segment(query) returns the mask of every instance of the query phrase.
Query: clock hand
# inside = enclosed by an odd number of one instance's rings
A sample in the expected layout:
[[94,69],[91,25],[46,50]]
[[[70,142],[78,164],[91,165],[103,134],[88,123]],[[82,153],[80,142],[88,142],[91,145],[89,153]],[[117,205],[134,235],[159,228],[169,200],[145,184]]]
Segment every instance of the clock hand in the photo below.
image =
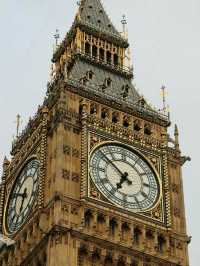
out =
[[128,174],[126,171],[122,176],[120,181],[121,182],[117,183],[117,187],[118,189],[122,188],[122,184],[125,182],[129,183],[128,184],[128,185],[132,185],[132,181],[129,179],[128,178]]
[[128,185],[132,185],[133,182],[129,179],[127,177],[127,180],[126,180],[128,184]]
[[119,183],[117,183],[117,188],[119,188],[117,189],[122,188],[122,184],[126,181],[128,181],[127,176],[128,178],[128,174],[126,171],[121,177],[121,179]]
[[114,169],[116,169],[118,173],[122,176],[124,175],[121,171],[108,157],[100,150],[100,152],[107,161],[112,165]]
[[22,211],[25,198],[27,198],[28,194],[27,196],[27,188],[25,188],[24,191],[22,198],[22,200],[20,208],[20,214],[21,212]]
[[103,156],[113,167],[113,168],[117,170],[121,177],[121,179],[119,183],[117,183],[117,189],[123,188],[122,187],[122,185],[126,180],[130,186],[132,183],[132,181],[128,179],[128,174],[127,172],[123,173],[121,171],[106,155],[100,150],[100,151]]
[[134,196],[134,198],[140,210],[141,210],[140,202],[138,200],[136,196]]

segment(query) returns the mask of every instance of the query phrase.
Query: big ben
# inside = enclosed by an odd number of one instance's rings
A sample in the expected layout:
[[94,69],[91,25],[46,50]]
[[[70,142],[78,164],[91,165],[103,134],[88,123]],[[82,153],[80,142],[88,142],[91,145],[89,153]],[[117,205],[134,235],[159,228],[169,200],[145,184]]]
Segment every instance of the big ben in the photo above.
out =
[[125,32],[119,33],[110,20],[100,0],[81,0],[73,24],[63,41],[57,46],[52,59],[53,64],[51,81],[48,83],[46,96],[42,105],[13,144],[11,152],[12,157],[11,161],[5,158],[3,165],[3,175],[0,187],[0,229],[2,234],[13,241],[11,245],[0,248],[0,266],[176,266],[189,266],[188,247],[190,239],[187,235],[181,167],[188,160],[180,152],[178,127],[175,126],[173,138],[169,136],[170,118],[165,110],[154,110],[139,93],[133,84],[134,75],[129,60],[129,44]]

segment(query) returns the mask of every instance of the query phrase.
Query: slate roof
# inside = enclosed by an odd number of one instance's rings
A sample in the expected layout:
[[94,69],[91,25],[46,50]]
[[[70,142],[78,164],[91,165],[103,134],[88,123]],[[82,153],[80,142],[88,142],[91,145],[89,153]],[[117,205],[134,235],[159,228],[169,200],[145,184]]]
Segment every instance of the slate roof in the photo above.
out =
[[87,90],[92,91],[98,94],[98,93],[102,93],[102,87],[107,79],[111,79],[111,84],[105,88],[104,94],[105,98],[106,96],[111,99],[112,98],[124,100],[122,95],[123,87],[124,86],[128,86],[129,90],[128,94],[126,98],[126,102],[128,102],[132,104],[138,101],[141,97],[136,90],[133,85],[130,79],[114,73],[98,66],[93,65],[79,59],[77,59],[69,74],[68,79],[74,81],[80,85],[81,85],[81,79],[82,79],[87,76],[87,72],[91,71],[93,73],[92,78],[93,79],[88,79],[85,84],[87,88]]
[[116,29],[112,23],[103,6],[100,0],[82,0],[80,4],[80,6],[79,10],[80,14],[78,18],[81,23],[94,28],[99,31],[102,31],[107,33],[113,35],[118,38],[123,39],[121,35]]

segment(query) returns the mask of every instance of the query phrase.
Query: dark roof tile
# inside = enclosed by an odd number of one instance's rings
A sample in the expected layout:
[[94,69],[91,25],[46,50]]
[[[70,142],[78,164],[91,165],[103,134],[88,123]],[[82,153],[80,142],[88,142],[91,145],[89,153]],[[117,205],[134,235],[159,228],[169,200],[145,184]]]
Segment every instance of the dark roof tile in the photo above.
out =
[[[111,81],[110,85],[105,88],[105,96],[113,98],[120,99],[133,104],[137,102],[141,97],[136,90],[132,84],[131,79],[129,79],[103,69],[99,67],[80,60],[76,60],[75,64],[70,72],[69,76],[69,80],[72,80],[81,84],[81,80],[85,80],[86,81],[85,85],[87,86],[87,89],[97,93],[99,92],[102,93],[102,89],[103,85],[106,85],[106,79],[110,79]],[[126,99],[123,99],[123,94],[125,85],[126,87],[127,85],[129,89],[128,91],[128,95],[126,95]],[[92,71],[93,74],[92,79],[87,79],[87,75],[88,71]]]

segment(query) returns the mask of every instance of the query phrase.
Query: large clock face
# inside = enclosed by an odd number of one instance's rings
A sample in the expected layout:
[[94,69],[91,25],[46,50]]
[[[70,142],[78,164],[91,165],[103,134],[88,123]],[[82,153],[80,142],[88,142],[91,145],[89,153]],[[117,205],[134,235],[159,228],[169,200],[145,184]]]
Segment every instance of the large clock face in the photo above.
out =
[[23,225],[27,218],[30,214],[32,210],[33,204],[37,195],[38,186],[39,166],[39,160],[33,159],[25,166],[18,177],[10,194],[8,204],[6,215],[6,224],[8,232],[12,234],[18,230]]
[[97,147],[97,148],[92,151],[89,164],[90,176],[100,192],[111,202],[125,209],[137,212],[145,211],[151,209],[156,203],[159,197],[160,191],[159,182],[157,176],[148,162],[132,149],[123,145],[116,143],[107,143]]

